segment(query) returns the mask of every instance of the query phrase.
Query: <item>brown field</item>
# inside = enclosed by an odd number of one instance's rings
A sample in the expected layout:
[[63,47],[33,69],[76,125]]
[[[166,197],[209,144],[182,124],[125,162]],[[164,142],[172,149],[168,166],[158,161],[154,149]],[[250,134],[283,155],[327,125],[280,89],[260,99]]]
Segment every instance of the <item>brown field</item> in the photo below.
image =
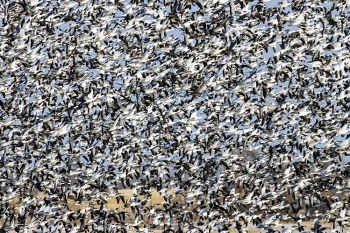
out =
[[[67,204],[70,211],[75,212],[88,208],[91,204],[95,207],[101,207],[96,200],[90,201],[84,201],[80,203],[77,202],[72,199],[69,199]],[[121,202],[118,203],[117,199],[114,197],[106,199],[105,207],[111,210],[126,211],[132,218],[133,214],[130,207],[124,207],[124,204]],[[148,199],[146,206],[151,207],[155,207],[162,208],[162,203],[164,200],[163,196],[154,189],[151,190],[151,195]],[[133,191],[130,189],[125,189],[123,190],[119,190],[119,195],[124,196],[126,200],[130,199],[133,195]],[[310,231],[313,226],[313,222],[307,221],[302,223],[306,231]],[[297,223],[287,221],[285,222],[279,222],[277,225],[280,226],[275,228],[281,230],[283,225],[296,225]],[[254,226],[249,226],[247,232],[251,233],[262,232],[262,230]],[[177,197],[174,193],[170,193],[176,196],[173,200],[179,203],[184,203],[184,197],[179,195]],[[18,198],[13,199],[13,203],[15,206],[17,208],[21,206],[21,202]],[[321,222],[323,226],[327,227],[328,229],[332,229],[332,224],[328,222]],[[35,196],[40,199],[44,199],[45,195],[42,193],[37,193]],[[235,228],[231,228],[229,232],[239,232]],[[163,231],[161,230],[152,230],[152,232],[158,233]],[[128,232],[136,232],[136,230],[129,229]],[[0,219],[0,228],[3,223]],[[140,200],[144,196],[139,196]]]

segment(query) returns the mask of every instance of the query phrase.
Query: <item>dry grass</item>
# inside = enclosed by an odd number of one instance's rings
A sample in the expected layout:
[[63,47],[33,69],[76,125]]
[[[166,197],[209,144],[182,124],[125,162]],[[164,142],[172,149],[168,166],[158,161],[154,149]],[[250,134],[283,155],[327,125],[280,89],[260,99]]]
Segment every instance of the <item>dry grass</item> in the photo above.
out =
[[[157,206],[161,207],[164,200],[163,196],[155,189],[151,189],[151,195],[146,204],[146,206],[150,207],[151,206]],[[128,208],[124,207],[124,205],[120,200],[118,204],[118,202],[116,197],[111,197],[106,200],[108,202],[105,204],[106,208],[113,210],[118,210],[116,209],[123,211],[130,210],[129,206]],[[88,207],[90,203],[86,201],[79,204],[75,201],[71,199],[68,202],[68,206],[71,211],[77,211]],[[119,190],[119,195],[124,196],[126,200],[131,199],[129,198],[133,197],[133,193],[132,189],[126,189],[122,190]],[[97,201],[93,201],[93,206],[98,207]],[[145,196],[141,195],[137,197],[141,199],[145,198],[143,197]]]
[[[105,207],[111,210],[125,211],[125,212],[129,213],[132,218],[133,215],[130,207],[125,207],[121,201],[117,201],[116,197],[111,197],[106,199]],[[84,201],[80,203],[77,202],[72,199],[69,199],[67,205],[70,211],[76,212],[88,208],[91,204],[95,207],[100,207],[96,200],[90,201]],[[162,195],[154,189],[151,190],[151,195],[148,199],[146,206],[150,207],[154,206],[162,208],[162,203],[164,199]],[[120,190],[118,195],[124,196],[125,200],[127,200],[133,197],[133,190],[129,189],[123,189],[125,190]],[[183,195],[175,195],[175,193],[171,193],[176,197],[172,200],[181,203],[185,202]],[[302,225],[304,226],[305,230],[310,231],[313,226],[313,222],[303,222]],[[261,232],[263,230],[253,226],[249,226],[247,230],[252,233]],[[296,223],[290,222],[279,222],[279,227],[275,228],[281,230],[283,225],[289,225],[291,224],[296,225]],[[16,208],[21,207],[20,199],[16,198],[12,200]],[[322,222],[321,224],[329,229],[333,228],[331,224],[327,222]],[[44,199],[46,195],[42,193],[39,193],[34,196],[40,199]],[[235,228],[231,228],[229,232],[239,232]],[[154,233],[163,232],[160,230],[153,230]],[[137,196],[142,200],[145,196]],[[137,232],[131,229],[127,232]],[[0,221],[0,226],[2,225],[2,221]]]

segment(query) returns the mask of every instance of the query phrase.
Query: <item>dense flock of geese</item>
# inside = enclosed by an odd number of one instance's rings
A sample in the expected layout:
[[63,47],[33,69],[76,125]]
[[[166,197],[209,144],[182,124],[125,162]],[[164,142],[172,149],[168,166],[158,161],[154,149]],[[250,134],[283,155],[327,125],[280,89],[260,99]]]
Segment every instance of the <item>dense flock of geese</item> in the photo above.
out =
[[[252,225],[266,232],[308,232],[303,223],[312,222],[312,232],[346,232],[350,223],[350,172],[348,163],[350,156],[350,74],[350,5],[348,1],[276,0],[37,0],[0,0],[0,232],[178,232],[247,232]],[[159,205],[149,204],[154,190],[164,198]],[[112,197],[119,203],[113,208],[108,208],[108,202]],[[131,189],[132,196],[123,196],[122,191]],[[75,209],[70,206],[71,202],[84,207]]]

